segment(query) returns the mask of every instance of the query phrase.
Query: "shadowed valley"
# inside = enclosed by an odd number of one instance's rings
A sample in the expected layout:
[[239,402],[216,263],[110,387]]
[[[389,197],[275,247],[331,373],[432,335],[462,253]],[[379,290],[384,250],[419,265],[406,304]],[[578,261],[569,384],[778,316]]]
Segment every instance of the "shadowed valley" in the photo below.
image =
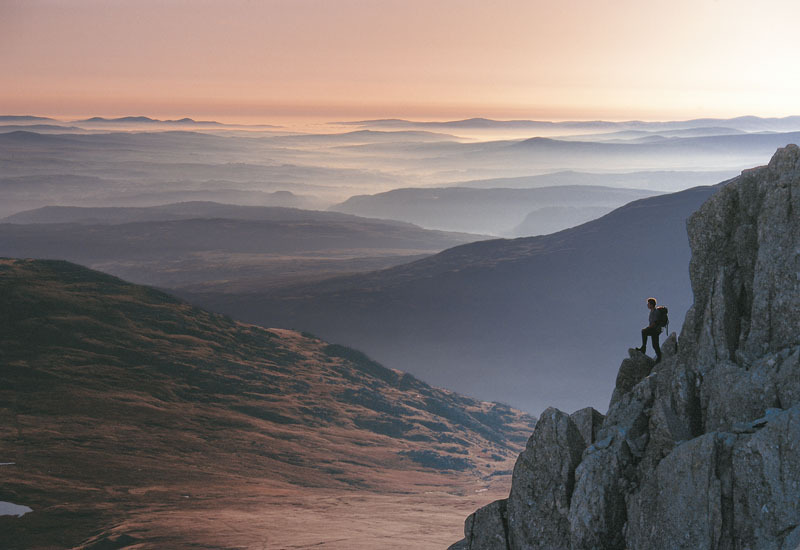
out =
[[655,294],[669,305],[672,317],[679,320],[692,302],[688,274],[689,245],[685,233],[686,219],[719,187],[702,187],[635,201],[596,220],[550,235],[509,240],[490,240],[459,246],[422,260],[386,270],[280,289],[274,292],[216,295],[212,293],[184,294],[198,304],[266,326],[300,327],[362,349],[393,367],[408,365],[407,369],[433,384],[445,384],[464,393],[505,399],[524,410],[539,411],[549,402],[571,410],[590,403],[598,407],[614,382],[613,364],[621,349],[638,340],[640,325],[646,318],[644,299]]

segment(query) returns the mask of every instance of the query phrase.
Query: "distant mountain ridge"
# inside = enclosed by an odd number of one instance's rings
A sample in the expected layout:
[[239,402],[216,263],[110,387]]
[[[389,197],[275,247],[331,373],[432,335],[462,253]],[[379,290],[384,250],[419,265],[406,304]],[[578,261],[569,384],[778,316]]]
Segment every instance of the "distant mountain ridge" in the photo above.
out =
[[488,238],[480,235],[427,230],[405,222],[371,219],[335,212],[222,204],[210,202],[185,202],[152,207],[47,207],[13,215],[0,221],[0,256],[70,260],[141,283],[167,288],[199,289],[210,288],[226,291],[261,290],[275,286],[388,267],[423,257],[458,244]]
[[189,117],[185,117],[178,119],[161,119],[140,115],[136,116],[108,117],[96,116],[84,119],[71,120],[29,115],[0,115],[0,123],[9,122],[48,122],[64,124],[117,125],[123,124],[146,125],[202,126],[215,128],[230,127],[275,128],[282,128],[281,126],[266,124],[232,124],[209,120],[195,120]]
[[[460,173],[458,180],[483,179],[501,176],[514,177],[567,171],[605,173],[683,171],[694,172],[735,170],[740,171],[759,162],[780,147],[800,140],[800,124],[789,131],[757,133],[753,132],[695,137],[657,138],[643,141],[629,140],[601,140],[559,139],[558,135],[532,131],[518,132],[511,136],[500,131],[494,139],[482,139],[459,143],[455,142],[411,143],[387,150],[385,144],[376,143],[350,146],[346,152],[368,159],[378,155],[385,155],[407,170],[420,171],[436,169],[446,174]],[[488,178],[464,176],[469,174],[489,174]]]
[[52,124],[2,124],[0,127],[0,132],[5,133],[18,131],[37,132],[56,132],[63,133],[84,132],[84,129],[74,126],[64,126]]
[[740,172],[731,170],[725,171],[649,171],[604,173],[569,170],[529,176],[483,179],[457,182],[447,185],[453,187],[484,188],[528,188],[564,185],[598,185],[619,188],[632,188],[672,192],[687,188],[715,184],[735,176]]
[[453,135],[428,131],[402,131],[394,130],[390,131],[365,129],[339,133],[322,133],[316,134],[312,133],[292,134],[270,137],[262,139],[283,143],[299,142],[304,143],[319,143],[326,142],[331,145],[359,143],[382,141],[411,141],[415,142],[438,141],[459,141],[463,139]]
[[47,117],[27,115],[0,115],[0,122],[23,122],[27,121],[36,122],[55,121],[55,119]]
[[[657,192],[638,189],[611,188],[598,185],[582,186],[565,185],[554,187],[541,187],[525,189],[497,188],[490,189],[449,187],[437,188],[402,188],[378,194],[353,196],[344,202],[333,206],[329,210],[370,217],[401,220],[432,229],[494,234],[498,236],[510,234],[530,213],[546,207],[607,207],[607,211],[637,199],[657,194]],[[557,230],[565,229],[578,224],[565,217]],[[536,232],[531,234],[542,234],[554,231],[538,230],[532,222],[529,227]]]
[[621,140],[638,140],[652,138],[661,138],[668,139],[674,137],[697,137],[721,135],[732,135],[741,134],[746,132],[737,128],[707,126],[674,129],[644,130],[622,130],[597,134],[578,134],[570,136],[559,135],[559,139],[566,140],[612,140],[616,139]]
[[[362,221],[366,218],[344,213],[283,207],[261,206],[249,206],[219,203],[210,201],[185,201],[149,207],[102,207],[48,206],[0,218],[0,222],[29,224],[34,223],[107,223],[116,224],[149,221],[163,221],[184,219],[217,218],[248,220],[295,221]],[[412,227],[410,223],[400,221],[380,220],[381,224]]]
[[155,119],[145,116],[129,116],[114,118],[106,118],[97,116],[86,119],[73,121],[76,123],[84,122],[101,123],[118,123],[122,122],[129,123],[151,123],[174,124],[190,124],[213,125],[221,125],[221,123],[213,121],[196,121],[187,117],[175,120],[163,120]]
[[501,128],[546,129],[558,128],[567,129],[681,129],[713,126],[760,131],[771,129],[782,131],[789,129],[800,130],[800,115],[775,118],[765,118],[753,116],[743,116],[725,119],[715,118],[704,118],[681,121],[671,121],[655,122],[635,120],[618,122],[597,120],[593,121],[565,121],[561,122],[526,120],[495,120],[481,117],[451,121],[415,121],[400,119],[381,119],[339,122],[335,124],[356,125],[378,127],[395,127],[422,126],[448,128]]

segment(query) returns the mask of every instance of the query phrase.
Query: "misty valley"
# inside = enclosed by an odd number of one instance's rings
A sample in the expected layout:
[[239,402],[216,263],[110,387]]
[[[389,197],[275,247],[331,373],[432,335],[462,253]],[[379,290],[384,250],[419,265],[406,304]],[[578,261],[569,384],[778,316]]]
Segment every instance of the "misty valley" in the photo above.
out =
[[390,120],[332,123],[311,134],[273,126],[245,126],[187,119],[164,121],[144,117],[94,118],[67,122],[37,117],[0,118],[0,215],[0,256],[69,260],[134,282],[162,288],[204,307],[268,327],[297,328],[360,349],[387,366],[406,371],[432,383],[480,398],[502,401],[534,413],[549,405],[601,404],[612,385],[615,360],[638,324],[642,296],[661,294],[679,321],[691,303],[684,220],[723,182],[745,168],[763,163],[778,147],[797,140],[800,118],[768,119],[748,118],[651,123],[555,123],[477,119],[436,123]]
[[[401,533],[409,548],[443,548],[461,538],[463,519],[480,507],[507,496],[518,457],[544,412],[557,421],[549,406],[576,413],[561,422],[582,433],[581,452],[597,443],[602,414],[622,399],[620,362],[638,342],[649,295],[669,306],[669,333],[681,334],[684,317],[697,325],[697,281],[697,240],[687,237],[687,220],[736,181],[769,162],[776,150],[800,141],[800,117],[711,119],[660,122],[416,121],[393,119],[334,122],[303,132],[280,126],[134,117],[70,119],[0,115],[0,481],[0,546],[7,548],[243,547],[296,548],[319,545],[322,535],[353,549],[390,547]],[[727,316],[713,330],[745,333],[743,321]],[[645,371],[654,365],[631,355]],[[756,291],[740,291],[742,304]]]

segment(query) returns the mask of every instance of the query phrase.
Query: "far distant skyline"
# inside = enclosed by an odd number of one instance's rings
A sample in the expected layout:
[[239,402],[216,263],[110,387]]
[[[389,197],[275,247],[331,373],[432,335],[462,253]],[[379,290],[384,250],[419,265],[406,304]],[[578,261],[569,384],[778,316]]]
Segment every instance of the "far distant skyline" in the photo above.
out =
[[745,115],[780,117],[800,113],[800,76],[794,56],[800,49],[800,35],[794,27],[800,16],[800,4],[787,0],[767,0],[758,4],[742,0],[677,0],[666,6],[629,0],[606,3],[576,0],[554,3],[541,0],[507,0],[498,4],[461,0],[266,0],[262,1],[156,0],[105,2],[98,0],[6,0],[0,4],[0,110],[5,114],[30,114],[67,118],[140,115],[162,118],[216,119],[234,123],[289,123],[293,120],[335,121],[380,118],[451,120],[470,118],[560,120],[679,120],[704,117],[727,118]]
[[[770,117],[746,114],[727,117],[702,116],[667,119],[645,119],[625,118],[617,119],[591,118],[580,119],[576,118],[556,119],[534,118],[502,118],[477,115],[457,118],[453,117],[426,118],[422,117],[392,117],[356,118],[335,120],[320,115],[314,116],[284,115],[285,120],[295,119],[309,121],[318,126],[324,125],[349,127],[353,130],[364,128],[380,129],[386,123],[384,130],[412,128],[416,125],[445,125],[473,121],[483,121],[501,123],[538,123],[559,125],[573,123],[577,124],[601,122],[624,125],[628,123],[634,125],[638,123],[648,124],[689,122],[697,120],[726,121],[741,119],[780,120],[800,118],[800,114],[792,114]],[[0,118],[19,118],[21,122],[46,124],[50,121],[60,124],[99,122],[132,123],[141,122],[234,126],[247,126],[279,129],[283,126],[268,124],[269,120],[262,117],[217,118],[209,116],[201,117],[188,115],[184,113],[160,116],[149,113],[119,114],[108,114],[86,113],[71,116],[48,113],[28,112],[0,112]],[[408,126],[401,125],[394,127],[394,122],[398,124],[408,122]]]
[[[34,120],[22,121],[5,120],[3,124],[16,125],[17,129],[38,128],[51,124],[66,128],[76,126],[97,131],[143,132],[169,130],[203,131],[217,129],[237,129],[242,131],[290,133],[332,134],[356,132],[366,130],[386,132],[399,131],[423,131],[451,135],[470,140],[485,140],[522,139],[532,137],[550,137],[600,134],[626,130],[657,132],[663,122],[677,130],[684,122],[690,125],[695,121],[711,120],[706,126],[738,129],[751,132],[771,132],[796,131],[800,114],[775,117],[758,117],[751,115],[732,117],[706,117],[654,120],[633,119],[617,120],[588,119],[584,120],[573,119],[560,121],[540,119],[507,119],[483,117],[425,119],[421,117],[333,120],[323,117],[307,117],[289,116],[265,118],[253,117],[220,118],[211,116],[195,117],[182,113],[161,117],[149,114],[100,115],[93,113],[76,116],[61,116],[44,113],[14,113],[0,112],[0,117],[33,117]],[[477,119],[476,124],[461,124]],[[140,120],[127,119],[149,119],[152,123]],[[609,126],[596,126],[602,122]]]

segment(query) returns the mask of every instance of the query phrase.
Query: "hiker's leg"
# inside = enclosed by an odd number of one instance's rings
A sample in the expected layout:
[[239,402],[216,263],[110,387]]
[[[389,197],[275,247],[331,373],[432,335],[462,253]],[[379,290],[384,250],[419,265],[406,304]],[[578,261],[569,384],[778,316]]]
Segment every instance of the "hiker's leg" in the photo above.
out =
[[641,350],[644,354],[645,348],[646,350],[648,331],[648,327],[646,327],[641,330],[642,342]]
[[651,333],[651,338],[653,347],[657,357],[660,361],[661,356],[661,352],[659,343],[660,333],[656,328]]

